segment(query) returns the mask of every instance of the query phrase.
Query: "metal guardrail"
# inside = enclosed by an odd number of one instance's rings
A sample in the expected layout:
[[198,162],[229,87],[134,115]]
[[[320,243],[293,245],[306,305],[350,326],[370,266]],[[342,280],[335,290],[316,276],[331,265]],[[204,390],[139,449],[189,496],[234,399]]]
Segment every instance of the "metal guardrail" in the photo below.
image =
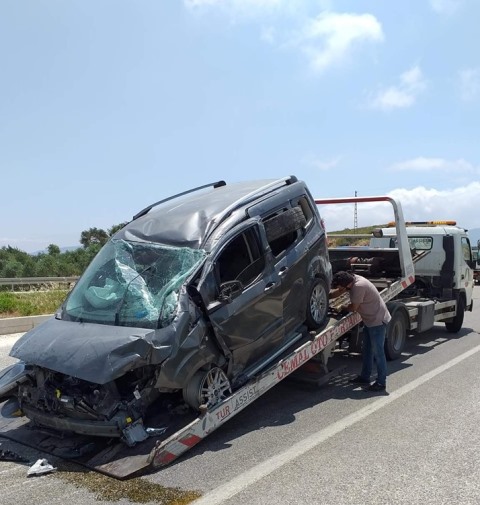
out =
[[79,278],[77,275],[72,277],[37,277],[15,278],[0,278],[0,286],[11,286],[12,288],[16,285],[25,285],[48,284],[67,284],[76,282]]

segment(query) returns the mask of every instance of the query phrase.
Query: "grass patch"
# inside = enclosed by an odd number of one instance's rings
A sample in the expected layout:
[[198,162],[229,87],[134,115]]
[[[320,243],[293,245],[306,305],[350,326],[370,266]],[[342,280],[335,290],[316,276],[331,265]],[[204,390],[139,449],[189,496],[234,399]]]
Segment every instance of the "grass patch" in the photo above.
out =
[[47,291],[10,292],[0,292],[0,318],[39,315],[51,314],[55,312],[64,301],[69,291],[67,290],[51,290]]

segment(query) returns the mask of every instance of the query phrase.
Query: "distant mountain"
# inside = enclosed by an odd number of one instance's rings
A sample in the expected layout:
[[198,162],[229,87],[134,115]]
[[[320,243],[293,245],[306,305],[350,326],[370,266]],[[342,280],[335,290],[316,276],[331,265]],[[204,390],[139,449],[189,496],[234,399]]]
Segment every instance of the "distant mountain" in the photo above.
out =
[[65,247],[60,247],[60,251],[63,252],[75,250],[80,248],[83,246],[67,246]]

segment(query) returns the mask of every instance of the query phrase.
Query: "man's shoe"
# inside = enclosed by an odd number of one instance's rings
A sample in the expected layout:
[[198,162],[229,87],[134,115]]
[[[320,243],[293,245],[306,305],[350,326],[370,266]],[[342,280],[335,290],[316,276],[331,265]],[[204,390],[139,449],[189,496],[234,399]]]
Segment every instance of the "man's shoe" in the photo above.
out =
[[359,375],[353,378],[349,379],[349,383],[356,384],[370,384],[370,380],[364,378]]
[[373,391],[375,392],[384,391],[386,390],[386,386],[381,384],[377,382],[375,382],[365,389],[368,391]]

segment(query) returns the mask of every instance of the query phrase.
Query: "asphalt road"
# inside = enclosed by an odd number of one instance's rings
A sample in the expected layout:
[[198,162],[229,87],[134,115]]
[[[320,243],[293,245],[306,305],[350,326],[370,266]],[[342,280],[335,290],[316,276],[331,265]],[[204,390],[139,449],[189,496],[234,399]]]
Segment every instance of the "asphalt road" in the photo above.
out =
[[[422,336],[409,338],[406,350],[399,361],[389,362],[388,395],[367,393],[348,384],[348,379],[359,370],[360,358],[338,354],[330,363],[331,367],[346,367],[328,385],[318,388],[285,381],[277,386],[170,466],[136,480],[147,490],[151,484],[200,492],[204,495],[195,504],[322,504],[327,505],[400,504],[480,504],[480,376],[477,371],[480,354],[480,288],[475,287],[475,311],[466,314],[464,328],[458,335],[449,335],[441,324]],[[79,483],[64,479],[62,470],[40,477],[26,478],[27,466],[38,457],[47,457],[54,466],[60,462],[0,438],[0,450],[12,450],[28,459],[30,463],[0,461],[0,503],[4,505],[68,503],[72,505],[92,503],[133,503],[139,500],[117,481],[105,477],[93,487],[85,480]],[[16,336],[0,336],[0,367],[12,361],[6,356]],[[108,495],[98,496],[98,489],[110,487],[116,490],[119,501],[109,499]],[[156,495],[152,494],[151,503],[163,503]]]

